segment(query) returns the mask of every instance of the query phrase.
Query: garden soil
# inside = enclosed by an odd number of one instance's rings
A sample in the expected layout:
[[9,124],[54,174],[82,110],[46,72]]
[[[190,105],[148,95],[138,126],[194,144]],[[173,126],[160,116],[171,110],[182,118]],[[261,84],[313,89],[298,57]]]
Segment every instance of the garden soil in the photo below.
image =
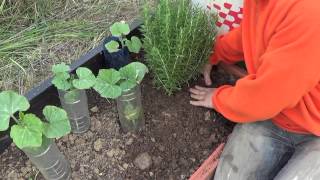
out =
[[[99,95],[92,91],[88,91],[89,107],[91,110],[91,127],[89,131],[83,134],[70,134],[60,139],[56,140],[59,148],[65,155],[70,162],[72,170],[72,179],[79,180],[95,179],[100,180],[124,180],[128,179],[137,180],[149,179],[170,180],[187,179],[202,163],[220,143],[225,142],[228,135],[232,131],[233,125],[216,112],[204,108],[194,107],[189,104],[190,99],[188,89],[195,84],[204,83],[201,79],[171,96],[167,96],[162,90],[157,90],[153,85],[150,77],[147,77],[142,84],[142,96],[146,122],[145,128],[141,131],[135,134],[122,132],[118,122],[116,106],[114,102],[99,97]],[[10,179],[14,180],[25,179],[44,179],[39,172],[31,163],[23,152],[18,149],[12,144],[10,148],[0,155],[0,175],[1,179]],[[234,82],[233,78],[226,75],[221,69],[217,69],[213,75],[216,86]]]

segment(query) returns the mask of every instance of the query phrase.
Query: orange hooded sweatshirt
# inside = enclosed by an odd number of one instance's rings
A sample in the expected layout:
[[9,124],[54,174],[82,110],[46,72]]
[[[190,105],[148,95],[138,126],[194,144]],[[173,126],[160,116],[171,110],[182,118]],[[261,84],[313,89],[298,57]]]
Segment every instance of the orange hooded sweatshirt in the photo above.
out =
[[245,63],[248,71],[248,75],[237,82],[234,86],[226,85],[218,88],[212,98],[213,103],[219,112],[232,121],[244,123],[271,119],[275,124],[288,131],[299,133],[309,133],[320,136],[320,24],[320,1],[316,0],[244,0],[244,15],[242,23],[240,27],[233,30],[226,35],[218,38],[211,60],[212,64],[217,64],[221,60],[228,63],[234,63],[245,58]]

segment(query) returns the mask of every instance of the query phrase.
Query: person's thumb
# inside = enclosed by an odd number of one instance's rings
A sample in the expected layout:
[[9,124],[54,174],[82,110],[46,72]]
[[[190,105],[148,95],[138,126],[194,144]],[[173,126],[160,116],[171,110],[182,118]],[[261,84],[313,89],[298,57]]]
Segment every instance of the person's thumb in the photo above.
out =
[[204,80],[206,85],[208,86],[212,85],[212,82],[210,74],[211,74],[212,69],[212,65],[208,63],[208,64],[205,65],[203,71]]
[[212,81],[210,75],[211,74],[207,72],[203,74],[205,75],[204,76],[205,84],[208,86],[212,85]]

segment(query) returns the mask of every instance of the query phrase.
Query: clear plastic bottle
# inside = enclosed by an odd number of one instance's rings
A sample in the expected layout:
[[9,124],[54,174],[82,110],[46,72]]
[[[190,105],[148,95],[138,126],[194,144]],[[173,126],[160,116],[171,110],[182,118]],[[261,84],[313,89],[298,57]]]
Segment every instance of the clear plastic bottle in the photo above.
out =
[[122,93],[122,95],[118,98],[117,99],[117,106],[119,118],[121,126],[121,127],[125,132],[132,131],[136,131],[144,127],[145,122],[143,109],[141,101],[141,89],[139,84],[138,86]]
[[73,133],[83,133],[89,130],[91,121],[90,118],[88,107],[86,91],[82,90],[75,89],[70,91],[66,91],[58,90],[59,95],[62,107],[65,109],[69,117],[72,130]]
[[28,156],[31,161],[40,171],[44,177],[45,179],[52,180],[66,180],[70,179],[71,174],[71,170],[69,162],[66,159],[64,155],[60,152],[55,143],[54,140],[43,137],[43,142],[41,147],[37,148],[26,148],[22,149],[27,156]]

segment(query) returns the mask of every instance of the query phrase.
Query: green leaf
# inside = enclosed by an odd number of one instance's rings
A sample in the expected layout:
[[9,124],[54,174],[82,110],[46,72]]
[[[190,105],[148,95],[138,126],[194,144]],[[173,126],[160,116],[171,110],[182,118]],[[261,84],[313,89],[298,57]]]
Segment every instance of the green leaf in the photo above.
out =
[[123,35],[128,35],[130,33],[130,29],[128,24],[124,22],[117,22],[113,24],[110,28],[111,34],[116,37],[121,37]]
[[12,126],[11,129],[10,135],[14,142],[20,149],[27,148],[36,147],[40,147],[42,143],[42,138],[43,124],[39,118],[33,114],[25,114],[24,118],[20,124]]
[[24,119],[25,114],[23,112],[19,111],[19,119]]
[[52,82],[56,87],[57,88],[61,90],[65,90],[66,91],[72,87],[72,84],[69,82],[70,74],[69,74],[65,72],[61,72],[57,74],[56,74],[52,81]]
[[131,121],[136,122],[134,121],[138,120],[139,117],[141,112],[141,108],[137,106],[133,106],[133,105],[129,103],[130,104],[125,105],[124,112],[125,118]]
[[120,74],[119,72],[114,69],[101,69],[98,74],[96,83],[94,87],[94,88],[102,97],[115,99],[121,95],[121,87],[115,84],[121,79]]
[[141,84],[140,83],[143,79],[145,75],[148,71],[148,68],[143,64],[139,62],[133,62],[123,67],[119,70],[121,74],[122,79],[130,80],[134,80],[137,84]]
[[71,128],[70,124],[66,111],[60,108],[53,106],[47,106],[43,109],[43,113],[48,123],[44,123],[44,133],[46,137],[51,138],[59,138],[71,132]]
[[70,71],[70,67],[64,63],[59,63],[61,64],[53,65],[52,68],[52,72],[55,74],[64,73],[68,72],[67,73]]
[[98,74],[97,79],[101,81],[106,82],[106,83],[114,85],[115,84],[121,79],[120,73],[117,70],[113,69],[101,69]]
[[52,71],[54,74],[55,75],[52,81],[53,84],[59,89],[63,90],[67,90],[71,88],[71,84],[68,80],[70,79],[70,73],[69,75],[70,67],[64,63],[59,63],[61,64],[53,65],[52,70]]
[[121,96],[122,91],[121,87],[117,86],[119,85],[114,85],[99,83],[98,82],[94,88],[102,97],[107,98],[115,99],[119,97],[120,96]]
[[10,116],[14,115],[16,112],[21,111],[25,111],[29,109],[30,105],[27,99],[23,96],[16,93],[12,91],[4,91],[0,93],[0,131],[3,131],[8,129],[9,125]]
[[96,79],[94,75],[90,69],[82,67],[81,67],[76,70],[76,73],[79,79],[74,79],[72,82],[74,87],[78,89],[88,89],[94,86]]
[[116,41],[113,40],[109,42],[105,45],[105,47],[108,51],[110,53],[118,52],[119,50],[119,43]]
[[133,88],[137,85],[136,81],[134,80],[128,79],[130,80],[126,80],[121,83],[120,86],[122,90],[123,91],[127,91]]
[[125,41],[128,48],[130,52],[137,53],[139,53],[142,46],[142,43],[138,37],[134,36],[130,38],[132,39],[131,40],[127,40]]

